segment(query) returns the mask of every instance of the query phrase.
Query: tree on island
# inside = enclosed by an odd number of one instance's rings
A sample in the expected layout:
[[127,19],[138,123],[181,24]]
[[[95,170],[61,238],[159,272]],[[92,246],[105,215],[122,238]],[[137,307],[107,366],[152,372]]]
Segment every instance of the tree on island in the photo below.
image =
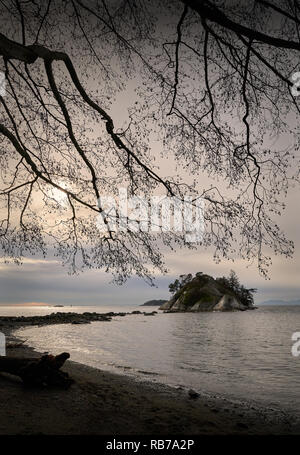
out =
[[[235,271],[231,270],[228,277],[217,277],[215,280],[217,284],[221,285],[223,289],[228,291],[233,294],[238,298],[241,303],[248,307],[252,306],[254,303],[254,294],[258,290],[254,288],[246,288],[241,284],[237,275]],[[172,283],[169,284],[169,292],[174,296],[185,286],[189,283],[203,285],[203,279],[206,283],[207,279],[214,279],[208,275],[204,275],[201,271],[195,274],[194,278],[192,274],[182,275]]]
[[[182,199],[186,193],[204,198],[206,231],[200,246],[214,248],[216,261],[238,255],[246,260],[256,259],[260,271],[265,274],[270,264],[269,250],[290,257],[294,246],[280,230],[276,220],[284,208],[284,197],[292,180],[297,181],[299,170],[293,151],[299,149],[299,104],[297,100],[300,14],[298,3],[287,0],[232,2],[182,0],[174,1],[99,0],[35,1],[8,0],[0,4],[1,29],[0,38],[1,69],[5,76],[1,81],[0,163],[1,167],[0,247],[6,259],[20,262],[26,253],[46,255],[48,245],[55,248],[57,256],[74,271],[83,268],[101,268],[114,274],[118,282],[123,282],[133,273],[151,280],[153,269],[165,271],[161,246],[187,245],[184,235],[161,232],[160,236],[138,230],[114,231],[109,227],[114,215],[105,213],[99,198],[102,194],[116,195],[119,186],[128,186],[131,195],[164,193]],[[163,142],[163,156],[172,156],[190,177],[163,177],[155,166],[151,140]],[[111,112],[121,107],[127,85],[132,80],[137,90],[129,95],[130,107],[125,120],[115,123]],[[198,181],[204,172],[214,182],[199,190]],[[100,235],[95,219],[100,213],[108,229]]]
[[172,284],[171,282],[169,285],[169,292],[173,294],[174,294],[186,284],[192,280],[192,274],[188,273],[190,274],[184,275],[180,275],[178,280],[177,278]]
[[244,305],[249,306],[254,305],[254,293],[257,292],[257,289],[253,288],[246,289],[240,282],[238,277],[235,271],[231,270],[229,276],[227,277],[216,278],[216,281],[233,292]]

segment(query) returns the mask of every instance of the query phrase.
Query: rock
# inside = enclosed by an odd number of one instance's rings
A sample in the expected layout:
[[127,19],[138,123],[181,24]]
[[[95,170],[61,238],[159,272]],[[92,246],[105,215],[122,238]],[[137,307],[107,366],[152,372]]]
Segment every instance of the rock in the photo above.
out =
[[239,423],[236,423],[236,427],[237,427],[241,429],[247,429],[249,428],[248,425],[241,422],[237,422]]
[[68,358],[71,357],[69,353],[64,352],[57,356],[49,355],[44,355],[40,358],[6,357],[7,356],[0,357],[0,371],[3,372],[18,376],[22,379],[25,385],[30,386],[59,386],[67,389],[74,381],[70,378],[66,372],[60,371],[60,369]]
[[255,308],[253,304],[249,303],[244,304],[240,301],[238,296],[229,285],[226,279],[215,279],[208,275],[202,274],[198,274],[185,284],[173,295],[171,299],[159,307],[159,309],[165,312],[193,312],[216,311],[243,311]]
[[200,396],[197,392],[192,389],[191,388],[188,392],[189,397],[192,399],[196,399]]
[[13,327],[32,326],[36,325],[41,326],[55,324],[87,324],[93,321],[111,321],[113,316],[124,316],[131,313],[119,313],[119,314],[111,312],[112,313],[92,313],[86,312],[82,314],[78,313],[70,313],[72,312],[60,313],[60,312],[42,316],[30,316],[26,317],[20,316],[8,316],[0,317],[0,326],[3,325],[6,327],[15,326]]
[[230,295],[224,294],[226,295],[223,295],[219,302],[214,306],[213,311],[244,311],[248,308],[240,302],[234,297]]
[[166,302],[158,308],[161,310],[168,310],[173,306],[173,302],[172,299]]
[[164,304],[164,303],[168,301],[166,300],[161,299],[157,300],[150,300],[139,306],[160,306]]
[[81,321],[76,320],[74,322],[73,320],[71,324],[75,325],[80,324],[90,324],[90,321],[80,320]]

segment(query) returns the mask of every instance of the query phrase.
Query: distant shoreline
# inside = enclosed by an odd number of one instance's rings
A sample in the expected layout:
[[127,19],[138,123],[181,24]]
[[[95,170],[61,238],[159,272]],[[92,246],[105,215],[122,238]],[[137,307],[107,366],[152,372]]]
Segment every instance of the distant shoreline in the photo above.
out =
[[155,299],[147,301],[146,302],[138,306],[141,306],[139,307],[147,306],[151,306],[158,307],[167,302],[167,300],[163,299]]
[[54,312],[46,315],[26,316],[0,316],[0,331],[6,327],[14,327],[15,329],[30,326],[39,326],[59,324],[88,324],[97,321],[111,321],[113,317],[122,317],[139,314],[142,314],[146,316],[153,316],[158,313],[156,311],[148,312],[136,310],[129,312],[107,312],[105,313],[89,312],[78,313],[74,312]]
[[[224,398],[210,397],[200,394],[198,399],[191,399],[183,388],[176,389],[165,385],[136,380],[130,377],[104,371],[68,360],[63,368],[76,381],[68,391],[56,389],[25,389],[20,382],[0,375],[0,398],[2,405],[0,411],[0,434],[152,434],[206,434],[210,435],[227,434],[300,434],[300,422],[296,423],[293,417],[275,409],[262,409],[253,404],[244,402],[234,403]],[[42,355],[29,346],[21,344],[17,347],[7,349],[7,354],[16,357],[36,357]],[[13,325],[1,330],[5,332],[10,342],[17,346],[20,341],[14,335],[15,330],[21,328]]]
[[286,306],[295,306],[300,305],[300,300],[291,301],[287,301],[275,300],[274,301],[270,300],[269,301],[265,301],[260,303],[255,304],[258,306]]

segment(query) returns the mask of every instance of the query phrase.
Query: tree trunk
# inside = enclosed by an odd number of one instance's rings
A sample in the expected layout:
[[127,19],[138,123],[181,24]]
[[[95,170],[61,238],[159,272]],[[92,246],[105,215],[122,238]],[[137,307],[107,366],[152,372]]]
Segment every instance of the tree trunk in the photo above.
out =
[[34,358],[29,358],[7,357],[6,356],[0,357],[0,372],[3,372],[18,376],[22,379],[25,385],[32,386],[59,386],[67,389],[72,383],[73,381],[67,373],[60,371],[60,369],[64,363],[70,356],[68,353],[63,353],[57,356],[45,355],[38,359]]

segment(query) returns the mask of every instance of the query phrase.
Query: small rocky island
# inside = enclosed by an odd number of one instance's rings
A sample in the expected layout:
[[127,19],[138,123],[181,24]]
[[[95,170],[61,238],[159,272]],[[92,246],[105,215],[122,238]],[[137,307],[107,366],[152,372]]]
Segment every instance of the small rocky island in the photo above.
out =
[[241,285],[235,272],[231,271],[229,277],[212,278],[212,276],[198,272],[194,277],[190,274],[186,275],[182,275],[173,283],[169,284],[169,290],[173,295],[169,301],[161,305],[159,309],[168,312],[193,312],[216,311],[242,311],[255,309],[253,295],[256,289],[248,289]]
[[151,300],[147,301],[141,305],[139,306],[160,306],[167,302],[167,300],[159,299],[157,300],[153,299],[155,300]]

